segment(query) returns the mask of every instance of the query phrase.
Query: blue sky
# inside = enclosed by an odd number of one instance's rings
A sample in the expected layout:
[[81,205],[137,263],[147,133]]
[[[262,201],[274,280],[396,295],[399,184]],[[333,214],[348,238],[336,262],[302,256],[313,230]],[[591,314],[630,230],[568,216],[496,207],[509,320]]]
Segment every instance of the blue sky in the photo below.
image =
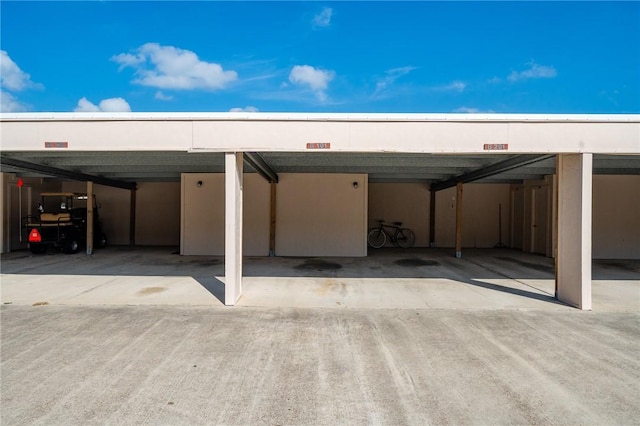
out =
[[395,112],[596,113],[640,113],[640,2],[233,2],[133,2],[115,1],[75,2],[0,1],[0,29],[2,112],[43,111],[223,112],[236,110],[270,112]]

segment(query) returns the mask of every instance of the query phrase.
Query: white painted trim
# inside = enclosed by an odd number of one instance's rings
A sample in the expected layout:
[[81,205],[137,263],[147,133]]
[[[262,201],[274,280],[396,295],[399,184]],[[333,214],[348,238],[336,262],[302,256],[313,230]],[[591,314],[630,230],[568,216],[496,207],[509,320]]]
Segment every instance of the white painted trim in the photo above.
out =
[[610,122],[640,122],[640,114],[494,114],[434,113],[297,113],[275,112],[236,113],[228,112],[157,112],[112,113],[43,112],[37,113],[0,113],[0,122],[5,121],[301,121],[380,122],[553,122],[557,123],[568,122],[583,122],[587,123]]

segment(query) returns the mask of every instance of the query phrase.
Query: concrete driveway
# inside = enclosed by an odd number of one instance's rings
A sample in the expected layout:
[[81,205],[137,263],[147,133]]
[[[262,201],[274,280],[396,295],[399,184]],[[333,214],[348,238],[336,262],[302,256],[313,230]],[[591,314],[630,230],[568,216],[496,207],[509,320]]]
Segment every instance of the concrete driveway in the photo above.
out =
[[257,308],[212,309],[208,307],[153,306],[105,307],[4,305],[1,310],[1,424],[6,425],[132,424],[203,425],[325,425],[348,424],[418,425],[430,424],[483,425],[513,424],[634,425],[640,417],[640,319],[637,313],[599,313],[574,310],[558,311],[391,309]]
[[507,250],[468,251],[462,260],[440,250],[380,251],[365,259],[315,258],[247,258],[245,264],[245,294],[239,307],[223,307],[223,259],[211,257],[181,257],[169,249],[111,248],[91,256],[54,254],[32,258],[27,252],[2,256],[0,376],[0,423],[4,425],[132,424],[317,425],[354,424],[412,425],[435,424],[617,424],[637,424],[640,414],[640,286],[637,262],[606,261],[594,263],[594,312],[583,312],[553,301],[553,263],[548,259]]

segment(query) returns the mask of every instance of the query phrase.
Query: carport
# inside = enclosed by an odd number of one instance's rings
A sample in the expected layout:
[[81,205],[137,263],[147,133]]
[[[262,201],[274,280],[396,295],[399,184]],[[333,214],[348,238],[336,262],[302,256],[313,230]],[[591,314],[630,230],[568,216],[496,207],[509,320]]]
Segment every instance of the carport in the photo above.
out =
[[[136,188],[143,182],[181,182],[183,198],[188,195],[183,186],[194,175],[194,187],[208,186],[196,174],[224,174],[224,214],[225,304],[234,305],[242,295],[243,211],[245,173],[256,173],[269,184],[269,254],[276,254],[278,181],[285,174],[365,176],[364,180],[354,179],[348,183],[364,191],[373,183],[420,183],[429,191],[429,245],[435,245],[437,193],[455,187],[455,256],[463,256],[463,197],[465,184],[470,182],[514,184],[550,179],[554,203],[551,209],[554,236],[551,253],[556,259],[556,298],[581,309],[591,309],[591,279],[592,175],[640,175],[640,117],[632,115],[609,116],[575,115],[353,114],[305,114],[231,113],[218,114],[5,114],[0,117],[2,141],[2,172],[25,178],[55,177],[87,182],[87,193],[93,192],[93,183],[129,190],[130,243],[135,244]],[[358,222],[360,235],[365,235],[369,224],[366,218]],[[364,239],[356,242],[366,256],[366,243]],[[181,216],[185,215],[188,204],[184,199],[181,203]],[[10,220],[3,208],[4,224]]]

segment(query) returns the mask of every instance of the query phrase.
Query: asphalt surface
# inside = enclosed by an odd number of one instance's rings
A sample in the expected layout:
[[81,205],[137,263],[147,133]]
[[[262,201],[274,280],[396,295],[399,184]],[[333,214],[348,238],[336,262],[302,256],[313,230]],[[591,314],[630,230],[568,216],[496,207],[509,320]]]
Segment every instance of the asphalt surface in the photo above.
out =
[[640,314],[627,312],[606,312],[511,310],[410,309],[228,308],[165,306],[124,306],[120,307],[3,305],[0,311],[1,327],[1,425],[137,424],[312,425],[358,424],[418,425],[431,424],[562,424],[627,425],[640,423]]

